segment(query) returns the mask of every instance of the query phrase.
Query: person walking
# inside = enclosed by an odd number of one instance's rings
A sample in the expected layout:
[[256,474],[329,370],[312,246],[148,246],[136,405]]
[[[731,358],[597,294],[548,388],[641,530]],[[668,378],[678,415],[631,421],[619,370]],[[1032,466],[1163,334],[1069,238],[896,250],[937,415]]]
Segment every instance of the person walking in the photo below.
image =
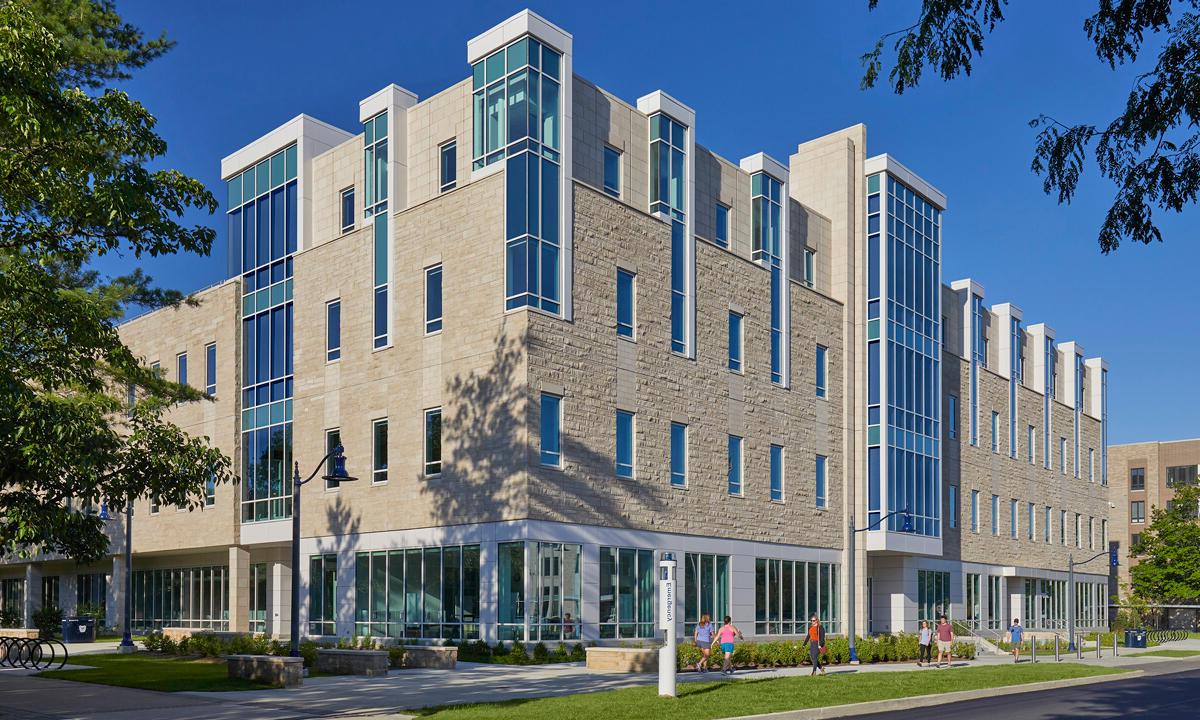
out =
[[1020,663],[1019,658],[1022,640],[1023,640],[1023,627],[1021,626],[1019,618],[1014,618],[1012,624],[1008,630],[1009,634],[1009,639],[1012,646],[1011,652],[1014,658],[1014,663]]
[[929,622],[926,620],[921,622],[921,626],[919,632],[919,655],[917,663],[918,667],[922,667],[922,661],[926,664],[932,664],[932,632],[929,626]]
[[723,624],[717,633],[717,638],[724,656],[722,669],[722,673],[730,675],[734,674],[734,670],[732,662],[732,657],[735,647],[735,639],[739,640],[744,638],[742,632],[733,624],[730,616],[726,615],[723,620]]
[[815,614],[810,619],[810,625],[805,635],[804,645],[808,647],[812,669],[811,675],[815,675],[819,671],[823,676],[826,672],[821,662],[821,656],[825,650],[825,631]]
[[938,650],[937,661],[937,666],[942,668],[942,662],[943,654],[945,654],[948,666],[952,661],[951,649],[954,638],[953,629],[946,616],[941,615],[936,630]]
[[702,615],[694,630],[694,641],[701,653],[701,658],[698,662],[696,668],[700,673],[707,673],[710,660],[711,647],[713,642],[715,630],[711,621],[710,617],[707,613]]

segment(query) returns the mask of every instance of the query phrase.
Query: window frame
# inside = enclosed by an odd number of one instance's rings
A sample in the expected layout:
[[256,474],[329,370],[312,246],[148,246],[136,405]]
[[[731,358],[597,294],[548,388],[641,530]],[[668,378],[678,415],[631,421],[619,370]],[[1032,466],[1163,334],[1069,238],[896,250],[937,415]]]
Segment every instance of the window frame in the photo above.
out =
[[[636,439],[636,412],[617,408],[614,415],[615,425],[615,432],[614,473],[616,477],[623,479],[636,479],[636,460],[637,456]],[[627,462],[623,464],[621,456],[622,436],[622,418],[626,418],[628,422],[627,430],[628,434],[627,440],[629,457]]]
[[816,454],[814,462],[815,487],[815,505],[817,508],[824,509],[828,507],[828,457],[821,454]]
[[[602,148],[601,188],[604,193],[617,199],[622,199],[622,169],[623,151],[606,143]],[[610,157],[614,157],[616,172],[615,185],[610,185],[608,173]]]
[[[745,367],[744,344],[745,331],[744,324],[745,314],[729,309],[727,320],[727,368],[731,373],[744,374]],[[733,330],[735,319],[737,328],[736,339],[736,357],[734,351],[734,345],[732,341],[735,337]]]
[[[424,335],[429,336],[441,333],[444,325],[444,270],[442,262],[424,268]],[[437,317],[431,317],[430,304],[432,297],[430,286],[431,278],[437,276],[437,295],[438,313]]]
[[[688,485],[688,478],[689,464],[688,460],[689,440],[689,424],[673,421],[670,424],[669,451],[668,465],[669,471],[669,482],[671,487],[686,489]],[[682,452],[679,458],[682,464],[681,472],[676,471],[676,432],[681,433]],[[676,482],[677,475],[681,481]]]
[[209,395],[215,397],[217,390],[217,344],[215,341],[205,344],[205,392]]
[[[422,443],[422,469],[424,478],[435,477],[442,474],[444,465],[443,460],[442,435],[443,426],[442,422],[443,414],[441,405],[423,410]],[[431,459],[431,422],[436,418],[437,440],[437,459]]]
[[980,491],[972,489],[971,492],[971,529],[972,533],[978,534],[980,525],[979,520],[979,501]]
[[772,443],[769,447],[769,500],[774,503],[785,503],[786,453],[783,445]]
[[953,484],[948,484],[948,498],[949,512],[947,513],[950,529],[958,529],[959,504],[958,491],[958,486]]
[[[637,341],[637,303],[636,299],[637,283],[637,273],[618,266],[616,272],[616,305],[615,309],[616,317],[615,327],[617,336],[633,342]],[[622,288],[624,279],[627,279],[628,289],[628,311],[629,319],[628,323],[622,321],[622,309],[624,305],[622,301]]]
[[188,385],[188,354],[186,350],[176,354],[176,382],[181,385]]
[[947,423],[948,440],[957,440],[959,433],[958,427],[959,405],[959,397],[955,394],[948,394]]
[[[357,214],[355,208],[355,188],[352,184],[352,186],[342,189],[339,194],[340,230],[340,234],[344,235],[355,230],[357,223]],[[350,204],[349,222],[347,225],[346,204],[348,198]]]
[[[1129,488],[1131,492],[1141,492],[1145,491],[1145,482],[1146,478],[1145,471],[1145,467],[1131,467],[1129,470]],[[1134,483],[1135,477],[1140,480],[1138,487],[1134,487]]]
[[[744,437],[727,433],[727,493],[734,497],[745,497],[744,470]],[[735,445],[737,449],[737,462],[736,469],[737,481],[735,492],[732,476],[735,469],[732,459],[732,451]]]
[[716,202],[714,210],[714,224],[713,243],[719,247],[725,249],[729,249],[730,245],[730,239],[729,235],[730,225],[730,216],[732,209],[730,206],[720,202]]
[[[335,362],[341,359],[341,328],[340,297],[325,302],[325,320],[326,364]],[[331,313],[336,310],[337,321],[336,326],[337,344],[331,348]]]
[[[447,192],[457,187],[457,138],[453,138],[442,143],[438,147],[438,163],[439,194]],[[450,165],[452,176],[447,180],[446,173],[447,167],[445,162],[447,150],[453,153],[452,163]]]
[[[388,443],[388,418],[384,417],[371,420],[372,472],[371,485],[381,485],[388,483],[388,467],[389,463],[387,441]],[[380,462],[380,454],[379,433],[381,429],[383,433],[382,458],[382,466]]]
[[[326,454],[331,453],[336,446],[341,443],[340,432],[340,427],[324,429]],[[340,487],[340,481],[324,479],[324,490],[328,492],[337,491]],[[326,460],[326,475],[331,475],[333,468],[332,456]]]
[[815,357],[815,394],[817,398],[823,399],[827,399],[828,391],[828,347],[818,343],[816,346]]
[[[539,464],[543,467],[558,469],[563,469],[562,436],[563,396],[555,393],[541,392],[539,402]],[[552,427],[555,450],[546,450],[547,428],[547,402],[552,404],[556,417]]]

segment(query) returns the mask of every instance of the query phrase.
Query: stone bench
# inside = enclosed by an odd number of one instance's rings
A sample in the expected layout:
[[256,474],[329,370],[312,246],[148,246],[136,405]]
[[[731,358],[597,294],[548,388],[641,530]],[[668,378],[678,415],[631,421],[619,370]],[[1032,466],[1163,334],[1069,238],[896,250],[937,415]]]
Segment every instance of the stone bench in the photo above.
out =
[[451,646],[406,646],[403,662],[404,667],[412,668],[456,669],[458,648]]
[[260,655],[230,655],[226,657],[229,678],[247,679],[252,681],[286,688],[297,687],[302,684],[303,670],[303,658],[295,657]]
[[337,675],[362,675],[373,677],[387,675],[389,663],[389,653],[383,650],[331,649],[318,648],[315,669],[320,672]]
[[645,648],[589,647],[586,651],[586,668],[589,672],[608,673],[631,673],[652,672],[657,670],[659,649]]
[[0,630],[0,636],[7,637],[27,639],[38,639],[40,636],[40,630],[35,628],[5,628]]

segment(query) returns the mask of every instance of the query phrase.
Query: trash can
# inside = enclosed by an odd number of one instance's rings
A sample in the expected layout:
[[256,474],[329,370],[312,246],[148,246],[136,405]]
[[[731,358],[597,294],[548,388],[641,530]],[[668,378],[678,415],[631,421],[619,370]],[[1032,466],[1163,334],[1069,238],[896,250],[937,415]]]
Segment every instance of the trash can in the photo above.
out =
[[68,643],[87,643],[94,642],[96,629],[95,624],[95,618],[90,617],[77,617],[64,619],[62,624],[63,642]]
[[1147,648],[1147,631],[1143,629],[1129,629],[1125,631],[1125,646],[1128,648]]

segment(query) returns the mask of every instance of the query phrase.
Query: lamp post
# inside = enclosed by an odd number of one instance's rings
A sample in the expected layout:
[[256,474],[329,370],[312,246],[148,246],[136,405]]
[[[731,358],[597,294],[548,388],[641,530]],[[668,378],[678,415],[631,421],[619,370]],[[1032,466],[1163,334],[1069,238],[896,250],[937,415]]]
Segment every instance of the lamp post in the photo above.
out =
[[348,474],[345,467],[344,447],[339,444],[322,458],[318,465],[306,479],[301,480],[298,462],[294,462],[292,518],[292,563],[291,586],[291,612],[290,625],[291,645],[290,656],[299,657],[300,634],[299,629],[300,567],[300,488],[314,478],[328,460],[333,459],[332,469],[321,478],[328,481],[349,482],[358,479]]
[[913,532],[912,518],[909,508],[892,511],[873,523],[869,523],[866,527],[856,529],[853,513],[851,513],[849,521],[848,548],[848,630],[849,662],[857,665],[859,661],[857,654],[855,639],[855,621],[856,617],[855,606],[855,572],[856,534],[870,529],[878,528],[879,524],[893,516],[899,514],[904,514],[904,523],[902,527],[902,532],[909,533]]
[[[1076,562],[1072,552],[1068,557],[1068,585],[1067,589],[1068,595],[1067,601],[1068,605],[1068,636],[1069,640],[1068,651],[1075,652],[1076,648],[1075,628],[1076,620],[1076,604],[1074,574],[1074,567],[1079,564],[1085,564],[1105,555],[1110,555],[1110,565],[1116,568],[1118,564],[1118,558],[1115,548],[1098,553],[1084,561]],[[1100,642],[1098,638],[1097,642],[1098,646]]]
[[[124,654],[136,652],[136,648],[132,640],[131,629],[132,597],[132,502],[127,501],[125,511],[125,541],[124,545],[123,602],[124,610],[122,639],[118,648],[118,652]],[[106,503],[101,505],[100,518],[105,521],[111,519]]]

